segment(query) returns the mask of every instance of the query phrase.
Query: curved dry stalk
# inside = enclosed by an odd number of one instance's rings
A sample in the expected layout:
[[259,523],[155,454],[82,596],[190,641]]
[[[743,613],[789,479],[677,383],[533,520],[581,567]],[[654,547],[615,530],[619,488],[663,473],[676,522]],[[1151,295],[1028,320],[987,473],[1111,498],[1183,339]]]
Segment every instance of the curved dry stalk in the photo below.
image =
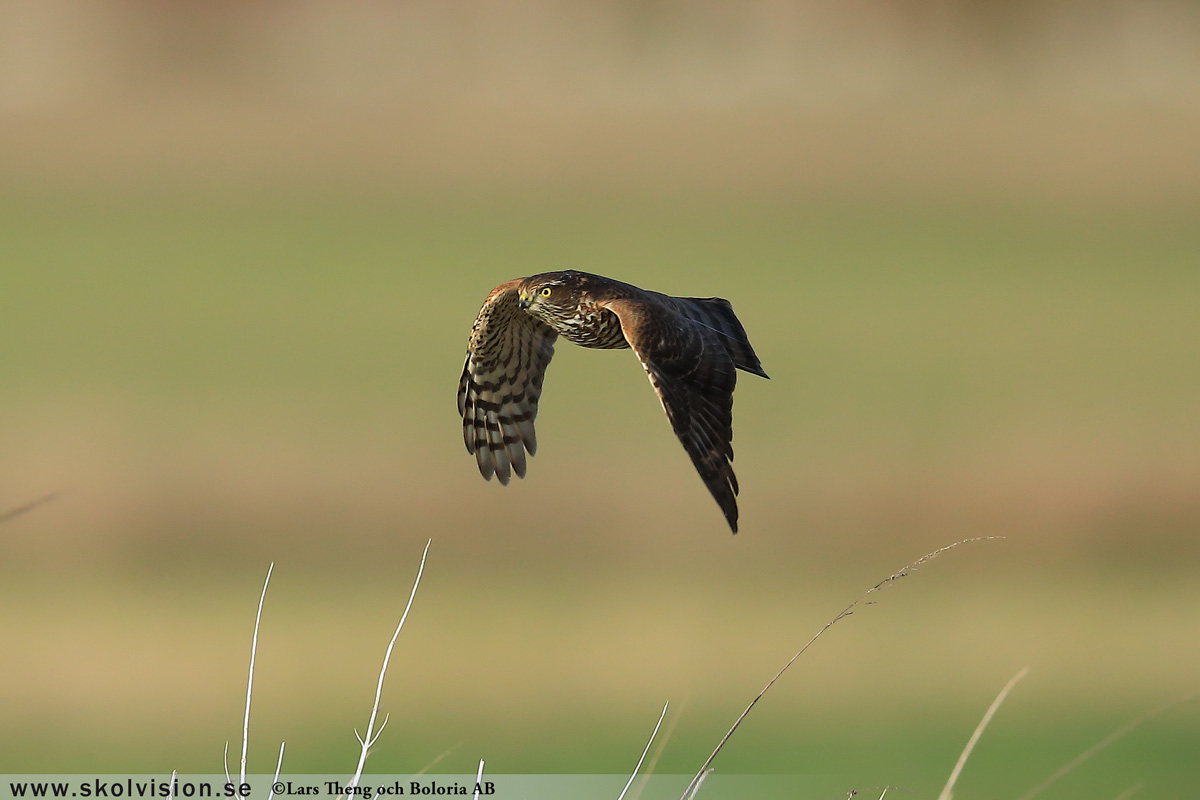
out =
[[1114,799],[1116,800],[1127,800],[1139,791],[1141,790],[1144,782],[1141,781],[1129,787]]
[[243,727],[243,738],[241,755],[239,784],[244,784],[246,775],[248,740],[248,727],[250,714],[253,680],[258,636],[262,610],[270,579],[273,569],[273,562],[271,562],[264,583],[257,611],[253,634]]
[[476,780],[473,800],[479,800],[480,794],[480,786],[484,769],[484,761],[481,757],[479,764]]
[[406,620],[416,595],[421,579],[431,541],[430,538],[425,546],[417,574],[407,603],[397,626],[386,650],[379,676],[373,705],[365,735],[360,736],[355,729],[355,735],[361,746],[360,757],[355,771],[348,784],[349,788],[357,787],[370,749],[377,740],[387,722],[387,716],[377,732],[375,728],[375,723],[377,718],[383,685],[386,673],[395,644]]
[[704,775],[721,750],[756,704],[799,657],[822,635],[835,624],[853,613],[854,609],[874,593],[887,589],[896,582],[943,553],[958,546],[972,542],[1005,538],[996,536],[970,538],[958,541],[926,554],[878,583],[869,589],[829,621],[791,657],[750,703],[723,737],[696,775],[689,784],[681,800],[687,800],[694,796]]
[[700,774],[697,778],[693,779],[694,785],[689,787],[689,792],[684,796],[683,800],[694,800],[705,780],[711,775],[714,770],[711,767]]
[[952,790],[964,766],[975,746],[991,719],[1016,683],[1026,675],[1029,668],[1025,667],[1016,674],[1005,686],[997,696],[980,721],[961,754],[945,786],[939,796],[938,800],[949,800],[953,797]]
[[57,499],[61,494],[61,492],[52,492],[34,500],[13,508],[0,514],[0,524],[8,522],[26,514],[44,505]]
[[414,774],[414,777],[423,775],[435,766],[441,761],[461,746],[461,742],[456,744],[444,751],[420,770]]
[[665,703],[662,711],[649,740],[641,755],[629,780],[616,800],[623,800],[623,799],[636,778],[640,769],[666,715],[669,703]]
[[275,786],[278,782],[281,769],[285,746],[285,742],[281,742],[277,763],[277,767],[274,776],[272,784],[267,800],[273,800],[275,793]]
[[1173,708],[1198,697],[1200,693],[1191,693],[1150,710],[1113,732],[1069,762],[1025,794],[1019,800],[1030,800],[1096,754],[1139,726],[1153,718]]
[[667,728],[663,732],[663,737],[646,766],[644,774],[644,779],[630,796],[630,800],[638,800],[648,784],[649,776],[653,774],[657,763],[673,735],[686,707],[686,702],[678,709],[676,714],[668,724]]

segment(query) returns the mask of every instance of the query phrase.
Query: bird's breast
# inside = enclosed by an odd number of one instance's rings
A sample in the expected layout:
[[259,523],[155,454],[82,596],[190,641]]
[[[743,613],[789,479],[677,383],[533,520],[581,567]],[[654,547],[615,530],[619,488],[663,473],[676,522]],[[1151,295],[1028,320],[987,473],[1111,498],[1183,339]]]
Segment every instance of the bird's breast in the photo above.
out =
[[622,331],[620,321],[616,314],[606,309],[595,306],[581,306],[576,314],[561,320],[561,326],[556,326],[560,334],[570,342],[585,347],[603,349],[621,349],[629,347]]

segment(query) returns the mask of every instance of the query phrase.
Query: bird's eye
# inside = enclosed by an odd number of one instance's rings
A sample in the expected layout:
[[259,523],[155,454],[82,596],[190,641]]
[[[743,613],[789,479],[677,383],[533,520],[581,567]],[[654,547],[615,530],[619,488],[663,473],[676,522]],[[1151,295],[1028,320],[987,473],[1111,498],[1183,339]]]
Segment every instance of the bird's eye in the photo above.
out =
[[545,287],[541,289],[540,294],[544,297],[548,297],[551,295],[552,291],[550,287]]

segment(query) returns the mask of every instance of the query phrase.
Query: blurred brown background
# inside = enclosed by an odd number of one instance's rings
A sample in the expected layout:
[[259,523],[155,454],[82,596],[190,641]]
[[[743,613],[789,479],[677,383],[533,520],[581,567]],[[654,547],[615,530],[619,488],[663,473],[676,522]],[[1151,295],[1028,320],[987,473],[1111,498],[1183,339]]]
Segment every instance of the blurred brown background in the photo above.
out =
[[[482,755],[497,772],[621,772],[630,768],[663,700],[679,714],[657,770],[694,771],[752,695],[802,642],[864,589],[925,552],[970,535],[1006,536],[951,552],[834,629],[763,701],[716,763],[720,771],[830,773],[846,789],[889,784],[936,791],[991,697],[1024,664],[1033,668],[983,738],[958,787],[965,797],[1014,797],[1141,711],[1195,689],[1200,667],[1200,367],[1200,6],[1167,2],[447,3],[7,2],[0,10],[0,508],[59,490],[58,500],[0,527],[3,771],[216,771],[224,741],[238,739],[253,609],[268,562],[277,564],[262,620],[250,769],[268,772],[280,738],[289,742],[284,772],[352,770],[382,654],[429,536],[430,566],[383,693],[393,720],[367,765],[374,772],[416,771],[453,746],[439,768],[466,773]],[[548,377],[530,477],[505,489],[482,481],[463,447],[452,401],[470,322],[490,287],[508,278],[571,266],[672,293],[732,300],[773,380],[743,377],[734,404],[743,533],[730,538],[631,355],[560,346]],[[1187,705],[1148,723],[1058,785],[1056,797],[1116,796],[1141,780],[1145,793],[1196,791],[1200,717]]]

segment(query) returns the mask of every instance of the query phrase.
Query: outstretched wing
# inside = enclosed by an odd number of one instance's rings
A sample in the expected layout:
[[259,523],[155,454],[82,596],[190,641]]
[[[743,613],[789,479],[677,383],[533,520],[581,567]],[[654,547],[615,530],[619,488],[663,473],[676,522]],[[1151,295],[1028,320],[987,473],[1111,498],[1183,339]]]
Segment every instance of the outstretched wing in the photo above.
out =
[[488,480],[495,474],[503,485],[508,483],[512,472],[523,478],[526,471],[526,450],[532,456],[536,450],[534,424],[545,371],[552,357],[556,332],[521,309],[518,304],[518,279],[497,286],[488,296],[473,326],[457,397],[467,451],[475,454],[480,472]]
[[604,304],[619,317],[626,339],[640,360],[675,432],[710,492],[722,509],[730,527],[736,534],[738,515],[736,500],[738,485],[732,466],[732,395],[736,382],[736,364],[719,332],[696,322],[675,307],[682,299],[647,293],[644,299],[621,298]]

